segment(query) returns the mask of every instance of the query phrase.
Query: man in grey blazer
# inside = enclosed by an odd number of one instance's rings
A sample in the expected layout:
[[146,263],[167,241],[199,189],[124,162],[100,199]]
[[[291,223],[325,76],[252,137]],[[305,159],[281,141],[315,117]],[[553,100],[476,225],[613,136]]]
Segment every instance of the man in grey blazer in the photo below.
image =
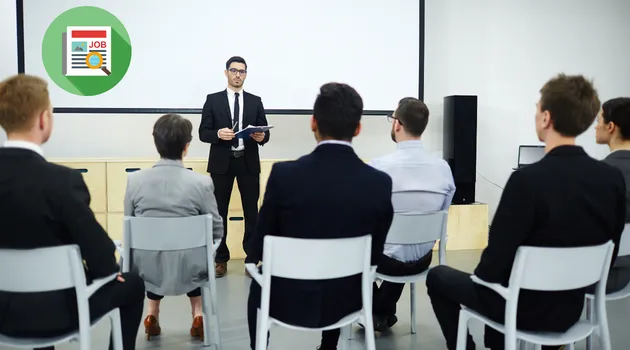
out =
[[[153,133],[154,141],[161,158],[153,167],[129,175],[124,204],[124,216],[153,217],[181,217],[211,214],[213,218],[213,236],[215,240],[223,237],[223,223],[218,211],[214,191],[214,186],[211,178],[194,172],[184,167],[182,160],[187,153],[192,137],[192,125],[190,121],[176,114],[167,114],[158,119],[154,126]],[[162,252],[132,251],[132,270],[136,270],[144,280],[148,299],[148,315],[144,322],[147,338],[162,333],[158,320],[160,300],[166,295],[177,295],[186,293],[190,298],[193,317],[193,324],[190,331],[192,337],[203,337],[203,327],[201,293],[200,286],[208,279],[206,248],[195,248],[191,250]],[[180,274],[183,270],[191,273]],[[183,268],[173,268],[173,266],[183,266]]]
[[[611,153],[602,161],[619,169],[623,175],[626,185],[626,228],[630,222],[630,98],[616,98],[607,101],[602,105],[602,109],[597,117],[596,132],[596,142],[599,144],[605,144],[609,146]],[[607,292],[610,293],[620,290],[630,283],[630,256],[618,256],[613,265],[610,271],[607,284]]]

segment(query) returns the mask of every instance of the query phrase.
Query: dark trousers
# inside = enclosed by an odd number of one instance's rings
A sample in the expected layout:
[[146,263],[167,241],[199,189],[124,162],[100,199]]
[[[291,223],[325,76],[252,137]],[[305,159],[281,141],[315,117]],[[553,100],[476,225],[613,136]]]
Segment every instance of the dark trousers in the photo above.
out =
[[[403,291],[405,284],[401,284],[383,281],[379,287],[375,281],[373,292],[373,311],[374,315],[385,317],[395,315],[396,313],[396,305]],[[416,262],[405,263],[384,255],[381,258],[378,265],[377,272],[393,276],[398,276],[413,275],[421,273],[426,270],[430,266],[432,259],[432,251],[429,251],[426,255]]]
[[[250,346],[252,350],[255,349],[257,324],[257,311],[260,306],[261,294],[261,287],[257,283],[252,281],[250,288],[250,292],[248,300],[247,311],[248,324],[250,339]],[[339,328],[334,330],[326,331],[322,331],[322,337],[320,350],[333,350],[337,349],[337,345],[340,334]],[[270,308],[270,316],[273,317],[274,311]]]
[[[244,215],[245,227],[243,241],[243,248],[247,254],[247,241],[253,232],[255,227],[258,215],[258,203],[260,192],[260,173],[253,173],[248,170],[245,158],[241,156],[237,158],[231,157],[227,173],[223,174],[212,173],[211,176],[214,184],[215,190],[214,194],[216,199],[219,213],[223,219],[224,227],[224,235],[221,243],[217,250],[215,261],[218,263],[223,263],[230,260],[230,253],[227,245],[228,229],[228,209],[235,178],[239,188]],[[252,262],[257,263],[246,259],[246,263]]]
[[[202,296],[201,295],[201,288],[196,288],[196,289],[186,294],[189,298]],[[149,292],[146,293],[148,299],[153,300],[161,300],[165,297],[164,296],[156,294]]]
[[[448,350],[456,350],[460,304],[483,315],[489,315],[479,296],[478,290],[471,279],[470,274],[445,266],[437,266],[429,271],[426,282],[427,290],[433,309],[446,341]],[[496,331],[489,327],[485,327],[485,347],[495,350],[504,349],[504,337],[502,333]],[[476,348],[471,335],[468,333],[467,350],[475,350]],[[501,305],[501,310],[492,310],[495,315],[503,314],[505,306]],[[544,346],[543,349],[548,350],[560,348]],[[503,319],[494,318],[494,321],[503,323]],[[538,331],[545,331],[543,328]]]
[[[144,282],[137,274],[125,273],[121,276],[126,280],[122,282],[115,281],[101,288],[91,297],[89,302],[91,319],[94,320],[102,316],[108,312],[116,308],[120,310],[122,334],[123,338],[123,348],[126,350],[134,350],[137,334],[142,317],[144,301]],[[18,337],[52,337],[60,334],[57,332],[48,334],[39,333],[18,334],[12,336]],[[66,333],[74,331],[78,328],[78,323],[74,329],[68,329]],[[40,349],[53,350],[54,346]],[[110,341],[109,350],[113,348]]]

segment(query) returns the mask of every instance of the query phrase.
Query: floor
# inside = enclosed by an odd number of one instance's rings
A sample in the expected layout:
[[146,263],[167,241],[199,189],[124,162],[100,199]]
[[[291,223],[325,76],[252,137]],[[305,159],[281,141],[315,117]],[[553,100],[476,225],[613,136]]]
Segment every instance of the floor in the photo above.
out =
[[[376,347],[380,350],[415,350],[419,349],[436,350],[446,349],[442,335],[430,305],[425,286],[421,283],[417,288],[417,335],[410,334],[409,289],[405,289],[398,308],[399,321],[388,334],[376,334]],[[218,280],[218,284],[223,350],[247,350],[249,343],[246,319],[246,303],[250,280],[244,276],[244,266],[242,261],[234,261],[229,263],[227,276]],[[144,328],[141,327],[137,340],[137,349],[160,349],[179,350],[204,348],[201,342],[191,340],[188,333],[192,319],[188,301],[185,295],[177,297],[168,297],[163,300],[161,308],[161,317],[162,335],[158,338],[147,341],[144,336]],[[318,333],[293,331],[276,327],[271,330],[270,350],[306,350],[315,349],[320,339]],[[627,349],[630,342],[630,334],[625,323],[630,312],[630,300],[613,301],[608,304],[608,313],[613,349]],[[470,272],[475,268],[481,251],[452,251],[447,254],[449,265]],[[97,325],[93,331],[93,349],[107,349],[109,327],[106,322],[101,325]],[[349,341],[348,350],[365,349],[362,329],[355,325],[353,339]],[[479,349],[482,342],[482,328],[480,324],[471,323],[472,332]],[[59,345],[56,349],[79,349],[77,343]],[[576,349],[584,349],[584,343],[577,345]],[[12,348],[0,347],[0,350],[7,350]]]

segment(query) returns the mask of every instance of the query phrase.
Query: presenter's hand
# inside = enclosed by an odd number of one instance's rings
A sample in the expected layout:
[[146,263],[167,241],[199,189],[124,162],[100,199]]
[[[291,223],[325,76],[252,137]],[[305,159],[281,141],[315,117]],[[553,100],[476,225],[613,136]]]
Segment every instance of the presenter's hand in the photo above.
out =
[[265,136],[264,132],[254,132],[256,133],[252,133],[251,136],[256,142],[262,142]]
[[234,139],[235,135],[232,129],[227,128],[223,128],[218,131],[218,135],[220,139],[228,141]]

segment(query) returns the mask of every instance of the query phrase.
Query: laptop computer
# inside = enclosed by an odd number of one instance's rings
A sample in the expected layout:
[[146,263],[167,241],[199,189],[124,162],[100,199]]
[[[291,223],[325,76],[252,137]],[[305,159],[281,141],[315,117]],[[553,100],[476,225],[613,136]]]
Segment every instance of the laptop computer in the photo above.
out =
[[524,167],[537,162],[542,159],[545,155],[545,145],[522,145],[519,146],[517,167],[513,169],[515,170],[520,169]]

